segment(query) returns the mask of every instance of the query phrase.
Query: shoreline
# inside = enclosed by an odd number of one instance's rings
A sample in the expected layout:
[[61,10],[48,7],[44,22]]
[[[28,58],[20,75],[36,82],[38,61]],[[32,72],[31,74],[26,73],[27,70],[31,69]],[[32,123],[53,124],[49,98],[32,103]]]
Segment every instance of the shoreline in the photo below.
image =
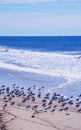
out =
[[59,93],[68,97],[68,96],[72,96],[72,95],[76,97],[79,93],[81,90],[81,80],[79,79],[67,79],[67,77],[65,77],[51,76],[39,74],[28,72],[24,72],[8,69],[0,68],[0,84],[2,85],[4,84],[8,86],[11,86],[12,89],[12,84],[14,84],[14,83],[19,86],[24,87],[25,87],[25,89],[31,86],[31,88],[34,84],[35,85],[39,88],[43,86],[45,87],[45,93],[49,92],[52,93],[55,91],[58,93]]
[[31,88],[34,84],[35,85],[39,88],[43,86],[45,87],[45,89],[46,93],[50,91],[47,91],[52,88],[57,88],[58,85],[59,87],[59,85],[64,83],[68,80],[62,77],[58,77],[45,75],[39,74],[28,72],[24,72],[13,70],[6,69],[2,68],[0,68],[0,80],[1,78],[0,83],[1,85],[5,84],[6,85],[11,86],[12,89],[12,84],[14,84],[15,82],[16,85],[25,87],[25,89],[31,86]]

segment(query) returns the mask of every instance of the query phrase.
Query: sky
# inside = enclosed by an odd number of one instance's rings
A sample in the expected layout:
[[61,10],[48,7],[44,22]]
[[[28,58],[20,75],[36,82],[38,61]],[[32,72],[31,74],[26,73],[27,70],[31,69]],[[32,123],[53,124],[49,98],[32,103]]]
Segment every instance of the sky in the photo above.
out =
[[81,37],[81,0],[0,0],[0,36],[75,36],[80,35]]

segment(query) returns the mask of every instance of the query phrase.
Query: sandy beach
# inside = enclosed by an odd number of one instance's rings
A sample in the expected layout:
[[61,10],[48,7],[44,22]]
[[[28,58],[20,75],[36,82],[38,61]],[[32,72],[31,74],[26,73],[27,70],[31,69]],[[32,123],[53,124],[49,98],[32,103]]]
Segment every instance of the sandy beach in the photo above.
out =
[[36,118],[31,118],[32,112],[33,111],[26,110],[22,108],[16,108],[14,107],[12,108],[13,107],[9,108],[3,113],[3,117],[6,127],[6,129],[11,130],[25,130],[29,129],[30,130],[34,129],[35,130],[39,129],[52,130],[79,130],[81,129],[81,125],[80,120],[81,120],[81,116],[78,112],[78,114],[74,112],[70,112],[69,111],[70,115],[66,115],[67,112],[59,112],[57,111],[54,113],[53,114],[49,112],[44,112],[40,114],[38,114],[34,117]]
[[41,93],[44,91],[44,87],[42,87],[39,89],[38,90],[38,95],[36,98],[34,93],[35,89],[35,86],[31,87],[33,88],[29,87],[27,90],[27,95],[25,94],[24,89],[25,88],[20,88],[14,84],[13,83],[13,88],[12,90],[4,85],[0,87],[0,130],[33,130],[42,130],[40,129],[49,130],[80,130],[81,128],[81,122],[80,124],[81,118],[81,114],[80,101],[81,95],[78,95],[76,99],[76,104],[72,101],[74,100],[73,97],[64,98],[66,97],[59,95],[61,94],[53,93],[52,97],[50,97],[50,93],[45,94],[44,98],[41,97]]

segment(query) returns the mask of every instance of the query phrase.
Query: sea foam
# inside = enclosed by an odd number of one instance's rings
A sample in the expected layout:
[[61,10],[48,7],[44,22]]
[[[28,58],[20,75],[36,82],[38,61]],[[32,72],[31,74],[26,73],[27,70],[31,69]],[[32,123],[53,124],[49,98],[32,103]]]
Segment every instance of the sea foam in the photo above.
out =
[[46,75],[54,76],[65,77],[69,79],[71,78],[72,79],[81,79],[81,60],[80,55],[74,55],[62,53],[57,52],[59,53],[42,52],[37,52],[26,50],[24,50],[5,48],[0,47],[0,67],[3,68],[15,70],[28,72],[32,72]]

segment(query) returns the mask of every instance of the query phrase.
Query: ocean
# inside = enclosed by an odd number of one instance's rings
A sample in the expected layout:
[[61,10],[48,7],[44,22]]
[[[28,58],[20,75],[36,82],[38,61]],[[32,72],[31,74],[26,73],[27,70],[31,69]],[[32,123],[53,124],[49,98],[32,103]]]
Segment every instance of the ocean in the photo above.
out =
[[20,49],[31,50],[36,51],[51,52],[55,52],[66,51],[77,52],[81,51],[81,36],[54,36],[56,37],[52,36],[46,37],[45,36],[41,37],[43,36],[38,37],[32,36],[34,37],[30,36],[32,37],[16,37],[12,36],[14,37],[10,36],[12,37],[0,37],[0,45],[3,46],[14,48]]
[[40,87],[44,85],[45,86],[47,91],[51,92],[55,92],[55,91],[64,95],[78,95],[81,91],[81,36],[68,36],[44,37],[9,37],[5,36],[7,37],[0,37],[0,84],[3,84],[3,81],[6,85],[7,81],[10,85],[10,80],[12,84],[14,82],[18,83],[17,82],[23,86],[31,86],[35,84]]

